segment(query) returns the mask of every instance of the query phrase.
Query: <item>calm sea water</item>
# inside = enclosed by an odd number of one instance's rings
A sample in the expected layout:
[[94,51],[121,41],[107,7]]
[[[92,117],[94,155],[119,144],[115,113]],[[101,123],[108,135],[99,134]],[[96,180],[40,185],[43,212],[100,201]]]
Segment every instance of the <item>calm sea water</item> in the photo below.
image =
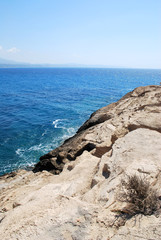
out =
[[10,171],[32,165],[37,162],[40,156],[55,148],[67,138],[75,133],[78,128],[90,115],[95,110],[119,99],[126,93],[139,86],[143,86],[153,84],[159,84],[161,80],[161,70],[145,70],[123,69],[44,69],[0,69],[0,175]]

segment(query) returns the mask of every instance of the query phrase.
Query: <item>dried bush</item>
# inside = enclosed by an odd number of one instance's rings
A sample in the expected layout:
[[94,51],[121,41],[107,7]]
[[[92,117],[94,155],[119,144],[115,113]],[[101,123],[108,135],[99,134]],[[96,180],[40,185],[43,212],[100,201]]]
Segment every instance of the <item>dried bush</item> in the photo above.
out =
[[119,195],[119,200],[127,203],[126,207],[121,211],[126,214],[130,217],[131,217],[137,214],[151,215],[159,209],[159,199],[158,199],[156,190],[151,188],[149,183],[146,178],[142,178],[136,175],[132,175],[134,176],[128,176],[123,180],[122,178],[121,183],[121,189]]

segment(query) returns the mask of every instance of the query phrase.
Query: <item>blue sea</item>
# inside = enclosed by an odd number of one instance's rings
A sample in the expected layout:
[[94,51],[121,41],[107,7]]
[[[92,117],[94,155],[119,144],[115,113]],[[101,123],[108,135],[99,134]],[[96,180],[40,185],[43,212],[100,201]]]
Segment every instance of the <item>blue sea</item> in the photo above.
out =
[[120,99],[123,95],[137,87],[154,84],[159,84],[161,80],[161,70],[118,69],[66,68],[34,68],[27,69],[17,68],[9,69],[0,69],[0,175],[21,168],[31,167],[38,161],[40,156],[57,147],[67,138],[73,135],[85,120],[87,120],[92,112],[104,106]]

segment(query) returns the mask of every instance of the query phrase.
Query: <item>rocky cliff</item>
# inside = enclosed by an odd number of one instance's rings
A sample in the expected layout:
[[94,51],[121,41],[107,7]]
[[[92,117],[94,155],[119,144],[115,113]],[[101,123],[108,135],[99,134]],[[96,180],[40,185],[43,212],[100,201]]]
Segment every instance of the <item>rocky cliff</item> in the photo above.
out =
[[[71,240],[115,240],[132,239],[136,240],[145,239],[161,239],[161,217],[160,213],[161,185],[161,86],[149,86],[145,87],[140,87],[127,94],[117,102],[100,109],[91,115],[90,119],[86,121],[78,131],[76,135],[65,141],[63,145],[41,157],[31,173],[23,170],[3,176],[0,180],[0,231],[2,239],[30,239],[34,240],[38,239]],[[140,179],[138,194],[142,193],[141,200],[137,201],[138,206],[132,207],[136,204],[137,194],[133,201],[129,200],[129,188],[124,189],[124,195],[127,197],[121,198],[123,188],[125,181],[130,176],[134,176],[135,181],[133,185],[138,188],[138,184],[137,179]],[[130,199],[134,196],[134,191],[133,194]]]

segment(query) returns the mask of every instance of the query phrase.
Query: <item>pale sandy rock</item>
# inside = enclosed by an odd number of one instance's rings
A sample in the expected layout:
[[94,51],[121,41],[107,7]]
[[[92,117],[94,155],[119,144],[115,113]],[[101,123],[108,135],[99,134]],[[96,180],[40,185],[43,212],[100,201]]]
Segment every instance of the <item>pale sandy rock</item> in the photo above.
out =
[[[146,216],[139,214],[127,220],[122,217],[121,212],[126,208],[126,203],[119,201],[120,187],[120,181],[128,175],[136,174],[145,177],[150,182],[152,189],[156,189],[161,200],[161,86],[148,86],[137,88],[132,92],[125,95],[122,99],[99,110],[92,114],[90,119],[81,127],[76,135],[58,148],[43,156],[35,169],[42,171],[35,173],[23,170],[0,177],[0,235],[3,240],[71,240],[131,240],[150,239],[161,240],[161,219],[160,208],[155,214],[150,216]],[[44,170],[48,170],[58,175],[54,175]]]

